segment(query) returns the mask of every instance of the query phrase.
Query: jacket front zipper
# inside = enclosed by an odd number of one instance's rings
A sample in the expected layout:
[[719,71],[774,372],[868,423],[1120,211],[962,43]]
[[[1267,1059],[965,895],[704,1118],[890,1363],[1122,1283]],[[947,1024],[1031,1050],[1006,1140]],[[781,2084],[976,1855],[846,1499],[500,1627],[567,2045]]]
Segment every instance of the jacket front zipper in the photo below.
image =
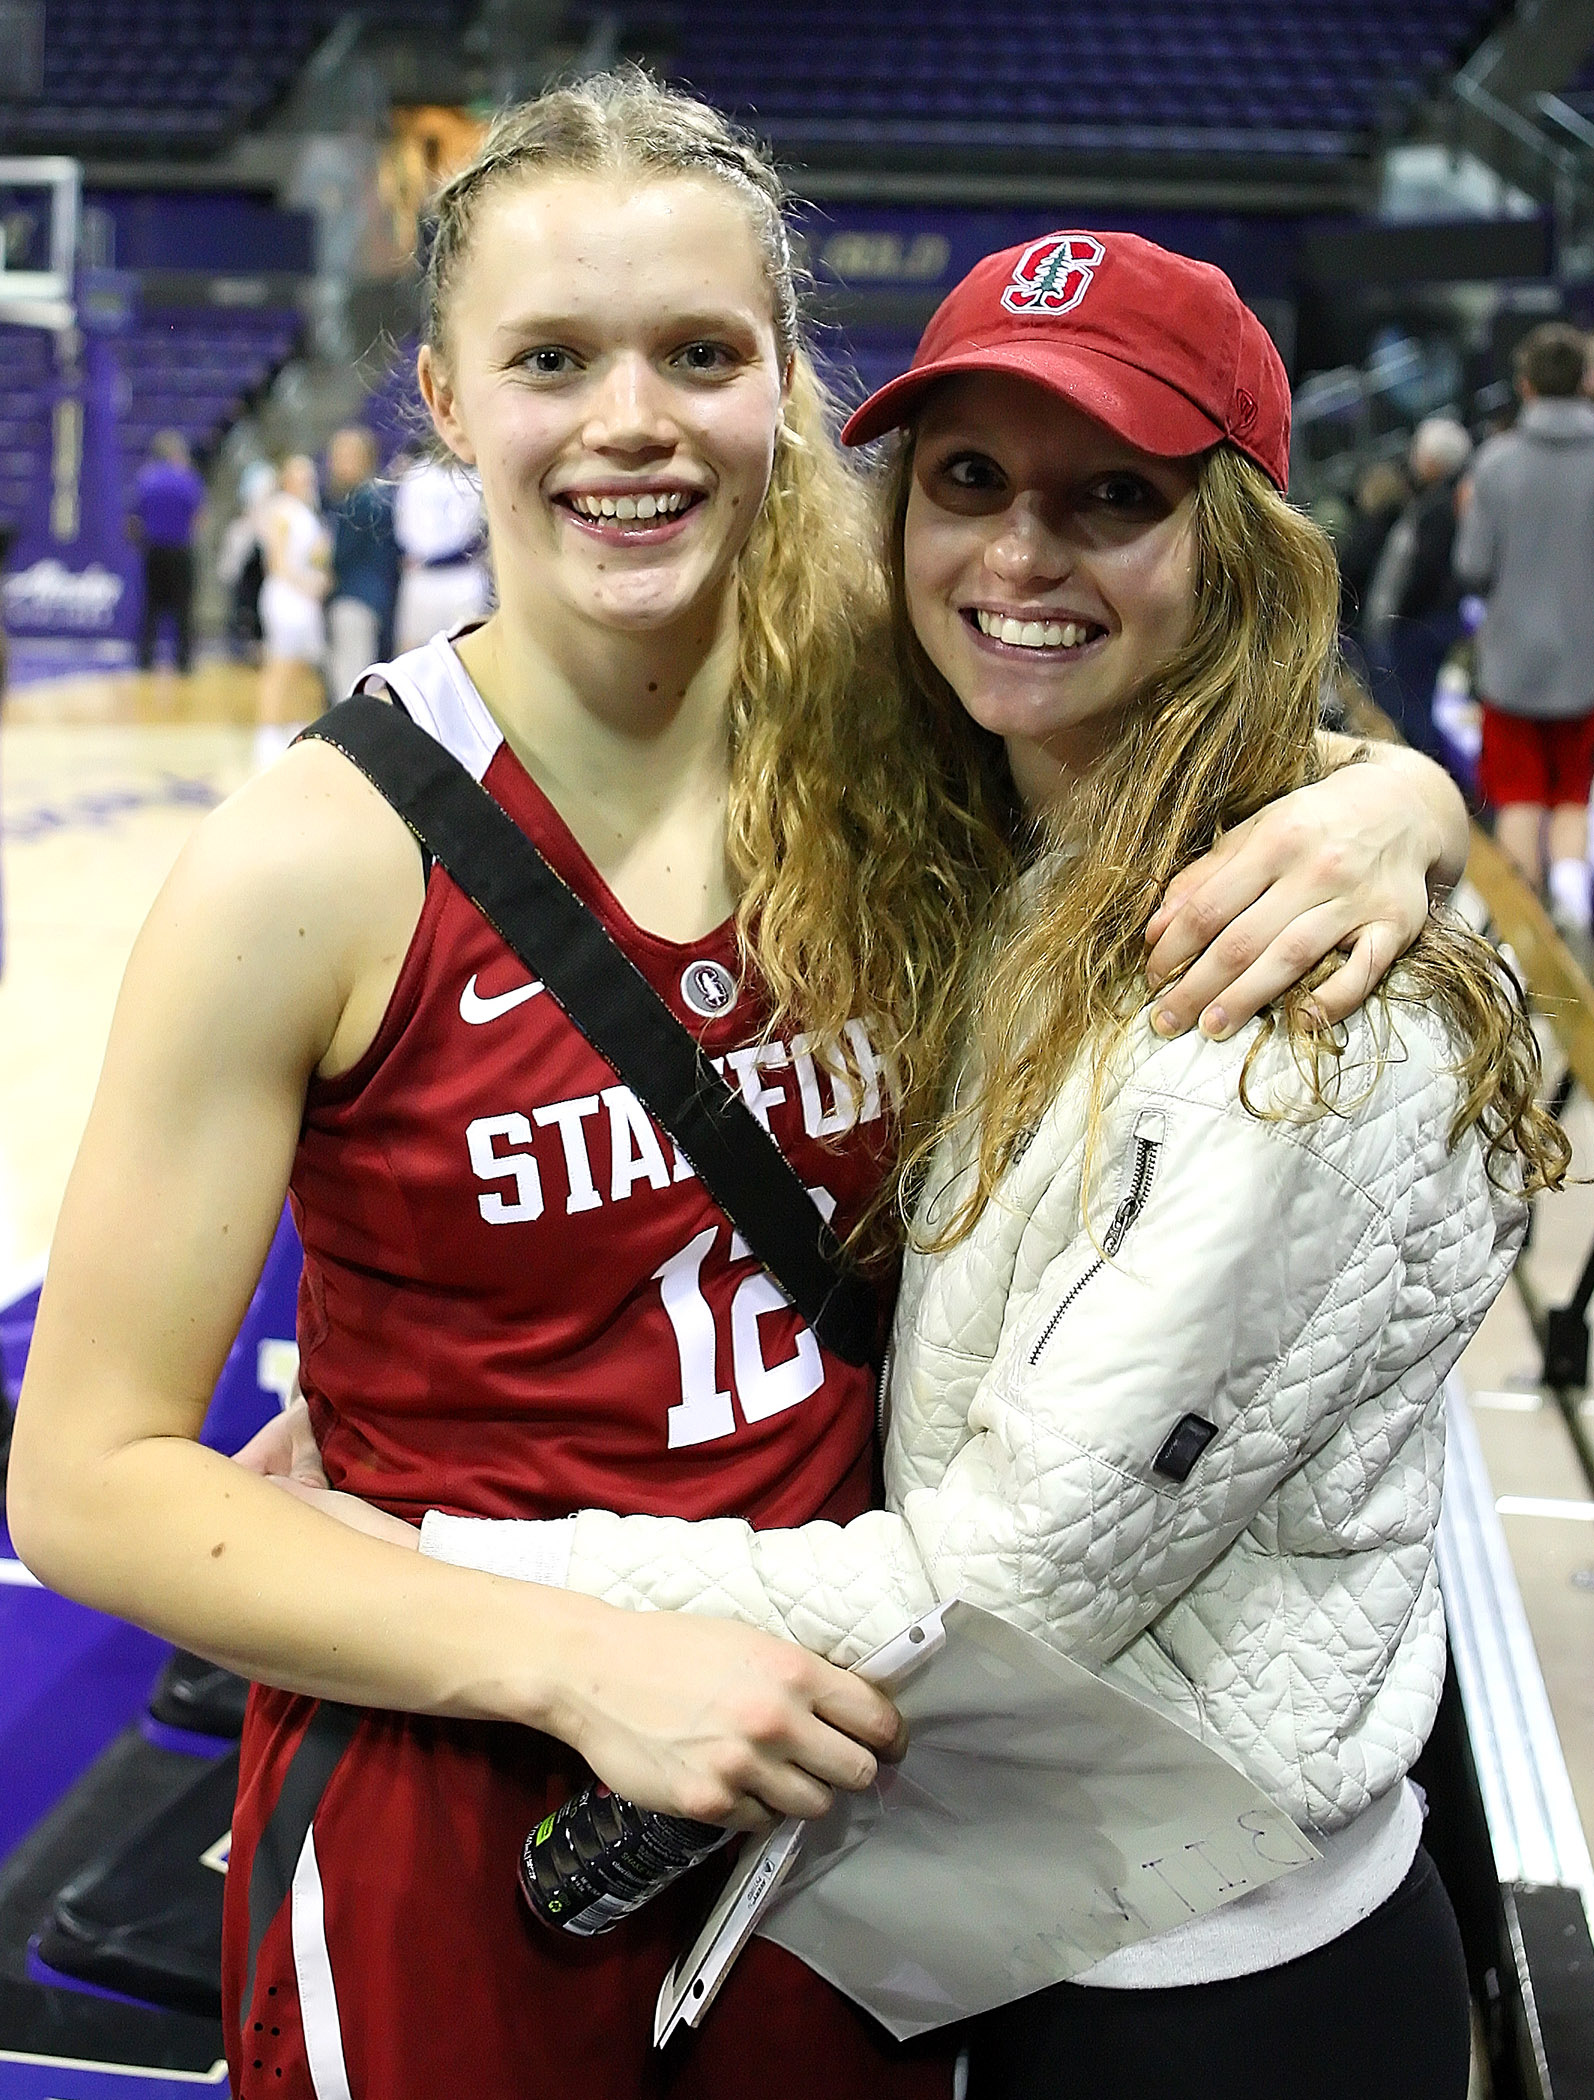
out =
[[1163,1141],[1164,1117],[1160,1111],[1145,1111],[1138,1120],[1133,1134],[1134,1151],[1126,1191],[1118,1205],[1102,1242],[1102,1253],[1078,1278],[1051,1315],[1030,1353],[1029,1366],[1035,1367],[1066,1312],[1111,1259],[1119,1252],[1124,1240],[1145,1207]]

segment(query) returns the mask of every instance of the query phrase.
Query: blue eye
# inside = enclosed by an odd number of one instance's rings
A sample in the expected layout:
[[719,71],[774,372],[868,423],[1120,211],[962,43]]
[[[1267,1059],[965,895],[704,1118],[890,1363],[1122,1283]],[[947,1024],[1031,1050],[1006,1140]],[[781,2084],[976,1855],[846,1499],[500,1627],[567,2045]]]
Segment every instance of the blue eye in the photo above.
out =
[[706,373],[725,369],[736,361],[735,353],[726,345],[709,341],[698,341],[686,345],[676,353],[674,361],[689,372]]

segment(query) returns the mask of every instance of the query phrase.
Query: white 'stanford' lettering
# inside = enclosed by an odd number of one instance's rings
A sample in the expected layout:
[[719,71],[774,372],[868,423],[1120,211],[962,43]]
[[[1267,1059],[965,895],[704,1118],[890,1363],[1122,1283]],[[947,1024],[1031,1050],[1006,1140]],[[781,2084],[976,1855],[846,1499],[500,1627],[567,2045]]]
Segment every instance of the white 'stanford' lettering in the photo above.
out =
[[[640,1188],[662,1190],[694,1178],[693,1166],[655,1122],[631,1088],[622,1084],[579,1096],[474,1119],[465,1133],[471,1170],[480,1182],[515,1185],[513,1198],[497,1187],[477,1197],[479,1215],[490,1225],[528,1224],[542,1219],[548,1201],[559,1214],[558,1170],[563,1169],[563,1215],[574,1215],[632,1199]],[[895,1077],[876,1051],[865,1023],[853,1018],[845,1031],[862,1079],[861,1093],[836,1052],[819,1060],[807,1035],[740,1048],[712,1061],[715,1069],[739,1092],[748,1109],[772,1136],[771,1112],[800,1110],[804,1132],[811,1138],[832,1138],[882,1117]],[[797,1085],[773,1083],[772,1075],[788,1071]],[[593,1135],[607,1129],[608,1159]],[[505,997],[530,997],[531,988],[523,987]],[[553,1145],[541,1132],[557,1132],[558,1148]],[[556,1176],[544,1198],[548,1175]]]

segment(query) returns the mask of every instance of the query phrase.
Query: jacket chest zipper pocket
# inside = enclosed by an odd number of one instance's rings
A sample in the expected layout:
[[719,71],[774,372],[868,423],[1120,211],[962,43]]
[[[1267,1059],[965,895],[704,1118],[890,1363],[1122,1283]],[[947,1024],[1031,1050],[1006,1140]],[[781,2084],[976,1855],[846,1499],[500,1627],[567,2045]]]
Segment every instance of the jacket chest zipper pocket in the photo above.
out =
[[1155,1174],[1164,1134],[1163,1112],[1147,1110],[1140,1115],[1133,1132],[1133,1151],[1125,1192],[1116,1209],[1102,1243],[1102,1254],[1081,1274],[1052,1313],[1030,1353],[1029,1364],[1034,1368],[1066,1313],[1118,1251],[1145,1206]]

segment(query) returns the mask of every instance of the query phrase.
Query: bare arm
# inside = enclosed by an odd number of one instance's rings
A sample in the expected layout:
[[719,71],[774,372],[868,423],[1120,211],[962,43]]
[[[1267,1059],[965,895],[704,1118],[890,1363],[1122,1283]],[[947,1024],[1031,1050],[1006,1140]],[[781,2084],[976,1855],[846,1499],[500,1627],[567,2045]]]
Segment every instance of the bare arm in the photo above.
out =
[[879,1694],[780,1641],[691,1619],[647,1620],[584,1600],[445,1567],[344,1527],[193,1441],[278,1218],[311,1072],[346,1068],[374,1031],[420,905],[420,865],[398,822],[339,757],[313,748],[295,753],[204,824],[162,893],[129,963],[95,1107],[63,1206],[18,1417],[7,1510],[17,1548],[45,1582],[265,1681],[358,1704],[522,1722],[573,1743],[610,1783],[648,1804],[731,1822],[822,1808],[830,1785],[866,1785],[898,1726]]
[[1360,1006],[1422,929],[1432,894],[1446,895],[1464,872],[1470,837],[1461,794],[1438,765],[1403,746],[1322,734],[1323,755],[1339,770],[1275,803],[1229,833],[1217,847],[1176,877],[1147,928],[1148,974],[1153,990],[1165,984],[1158,1030],[1171,1036],[1195,1024],[1219,1039],[1231,1034],[1338,948],[1349,950],[1345,963],[1316,990],[1313,1000],[1326,1021],[1339,1021]]

